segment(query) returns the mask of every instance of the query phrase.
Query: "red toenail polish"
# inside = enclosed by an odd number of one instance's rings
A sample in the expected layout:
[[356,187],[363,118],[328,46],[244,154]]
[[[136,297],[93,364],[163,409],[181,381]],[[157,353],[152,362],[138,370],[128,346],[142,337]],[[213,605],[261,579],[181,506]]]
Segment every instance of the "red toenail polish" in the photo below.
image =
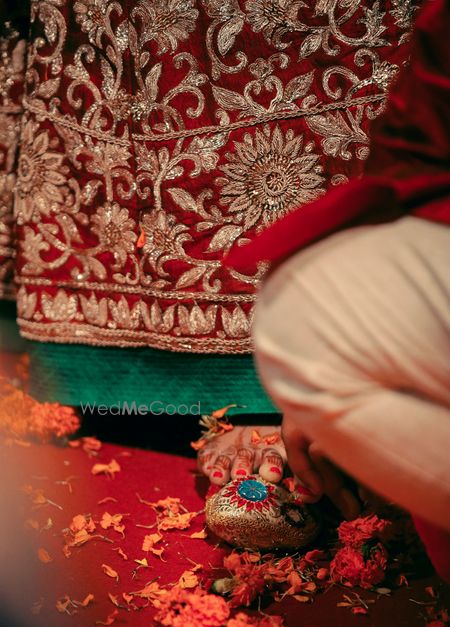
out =
[[281,474],[281,472],[280,468],[276,467],[277,466],[273,466],[270,468],[270,472],[278,474]]
[[247,475],[247,471],[244,469],[240,469],[236,471],[236,475]]
[[223,476],[222,472],[220,471],[216,471],[213,473],[213,477],[215,477],[219,478]]

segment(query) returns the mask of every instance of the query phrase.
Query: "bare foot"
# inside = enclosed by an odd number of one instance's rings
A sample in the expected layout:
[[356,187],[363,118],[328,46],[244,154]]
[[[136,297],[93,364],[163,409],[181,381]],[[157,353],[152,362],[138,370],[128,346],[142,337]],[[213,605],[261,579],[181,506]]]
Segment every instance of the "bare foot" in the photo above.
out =
[[[211,483],[220,486],[225,485],[228,481],[258,473],[265,480],[274,483],[279,483],[285,475],[286,463],[286,452],[281,436],[281,427],[267,426],[239,426],[210,440],[198,453],[198,466],[202,473],[209,477]],[[297,490],[305,502],[316,502],[319,497],[313,494],[304,486],[298,482]]]

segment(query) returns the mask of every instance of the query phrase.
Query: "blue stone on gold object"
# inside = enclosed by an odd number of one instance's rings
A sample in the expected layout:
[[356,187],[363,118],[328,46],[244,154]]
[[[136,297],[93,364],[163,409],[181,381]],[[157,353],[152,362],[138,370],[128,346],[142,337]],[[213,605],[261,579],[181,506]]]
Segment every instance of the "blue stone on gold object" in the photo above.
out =
[[235,479],[207,499],[205,507],[206,521],[209,528],[220,538],[234,545],[249,549],[278,549],[299,548],[313,541],[320,529],[319,521],[312,507],[292,501],[292,495],[282,486],[268,483],[257,475],[252,475],[242,479]]
[[255,502],[259,502],[265,500],[268,495],[268,491],[266,486],[261,482],[253,479],[249,479],[241,482],[237,490],[238,494],[243,498],[249,501]]

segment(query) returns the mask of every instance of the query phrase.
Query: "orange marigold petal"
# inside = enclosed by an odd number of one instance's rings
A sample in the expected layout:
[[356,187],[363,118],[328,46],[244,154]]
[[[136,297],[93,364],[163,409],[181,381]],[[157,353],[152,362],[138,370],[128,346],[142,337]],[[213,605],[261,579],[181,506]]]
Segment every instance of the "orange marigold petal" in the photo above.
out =
[[196,574],[191,570],[187,570],[181,575],[179,579],[178,584],[182,589],[192,588],[196,588],[199,583],[199,580]]
[[204,539],[208,537],[206,529],[204,527],[204,529],[198,532],[195,532],[189,535],[190,538],[197,539]]
[[52,557],[50,555],[47,550],[43,548],[39,548],[38,551],[38,556],[39,560],[43,563],[48,563],[53,561]]
[[96,475],[101,474],[105,474],[111,477],[113,477],[115,473],[121,471],[121,467],[115,459],[113,459],[108,464],[98,463],[93,466],[91,470],[92,474]]
[[112,578],[114,578],[118,581],[119,580],[119,576],[118,574],[113,568],[106,564],[102,564],[102,566],[101,566],[104,573],[108,576]]
[[120,612],[116,609],[110,614],[109,614],[105,621],[96,621],[95,625],[96,624],[109,626],[108,625],[114,624],[116,618],[119,613]]
[[80,604],[84,607],[88,606],[94,599],[94,595],[91,593],[90,592]]

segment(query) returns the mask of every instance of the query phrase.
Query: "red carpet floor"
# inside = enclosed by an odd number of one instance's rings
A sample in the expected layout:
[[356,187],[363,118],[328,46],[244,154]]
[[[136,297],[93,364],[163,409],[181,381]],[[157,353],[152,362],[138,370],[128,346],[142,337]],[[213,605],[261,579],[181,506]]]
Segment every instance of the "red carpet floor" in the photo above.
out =
[[[60,448],[48,445],[12,446],[0,450],[3,491],[0,521],[0,546],[2,570],[0,581],[1,595],[10,594],[2,610],[14,607],[20,627],[83,627],[108,623],[107,618],[116,609],[108,593],[118,598],[120,605],[126,606],[121,594],[140,589],[156,577],[161,585],[176,582],[183,572],[198,564],[204,565],[198,572],[201,578],[214,578],[228,548],[217,544],[217,538],[193,539],[189,535],[204,528],[204,514],[195,517],[189,530],[164,532],[164,561],[141,549],[144,535],[156,532],[137,525],[154,525],[156,512],[137,498],[153,502],[168,496],[179,497],[188,511],[201,511],[204,505],[205,481],[196,474],[195,461],[181,457],[104,444],[96,457],[90,457],[80,448]],[[299,603],[291,598],[264,606],[265,613],[282,615],[288,627],[354,626],[381,627],[412,627],[426,625],[425,604],[433,602],[425,588],[431,585],[440,596],[439,604],[449,605],[448,591],[435,575],[411,581],[410,586],[396,589],[389,598],[365,591],[358,591],[364,599],[376,599],[368,616],[352,615],[347,608],[336,607],[346,590],[336,585],[317,597],[312,604]],[[63,555],[64,539],[63,531],[77,514],[89,514],[97,524],[105,513],[123,514],[124,536],[111,528],[104,531],[97,525],[97,529],[112,542],[97,539],[73,549],[70,558]],[[135,612],[121,606],[115,616],[114,625],[148,626],[154,624],[155,609],[149,606]],[[65,596],[81,601],[89,594],[95,595],[93,601],[73,615],[57,612],[56,601]],[[102,474],[93,476],[91,469],[95,463],[109,463],[114,458],[122,469],[112,478]],[[104,573],[103,563],[119,574],[118,582]],[[135,571],[137,564],[134,559],[148,559],[149,567]],[[48,530],[45,525],[50,517],[52,525]],[[128,558],[124,559],[118,552],[119,547]],[[32,604],[41,612],[32,614]],[[14,627],[12,619],[2,624]],[[52,503],[40,504],[46,498]]]

